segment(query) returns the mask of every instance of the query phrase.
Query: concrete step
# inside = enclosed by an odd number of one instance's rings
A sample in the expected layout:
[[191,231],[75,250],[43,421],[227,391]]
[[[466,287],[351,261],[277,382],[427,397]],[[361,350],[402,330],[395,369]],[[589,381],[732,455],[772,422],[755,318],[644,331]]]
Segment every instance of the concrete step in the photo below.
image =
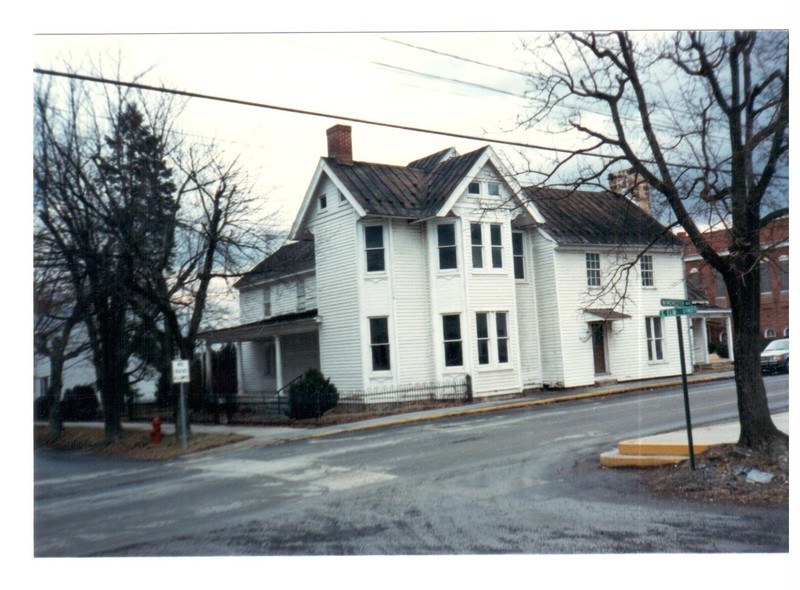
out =
[[[618,442],[618,450],[621,455],[683,455],[688,457],[689,453],[688,442],[654,442],[644,439],[642,440],[629,440]],[[709,443],[705,443],[693,441],[694,451],[695,455],[703,453],[710,449],[713,445]]]
[[678,464],[689,459],[688,455],[678,455],[662,454],[660,455],[622,454],[617,450],[613,450],[600,455],[601,466],[609,468],[632,467],[652,467]]

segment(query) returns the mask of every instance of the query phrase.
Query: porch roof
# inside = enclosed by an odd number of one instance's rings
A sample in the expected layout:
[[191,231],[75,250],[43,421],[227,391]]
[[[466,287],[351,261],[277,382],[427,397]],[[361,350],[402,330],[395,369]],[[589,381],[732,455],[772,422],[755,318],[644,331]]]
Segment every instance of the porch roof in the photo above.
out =
[[612,308],[595,308],[593,309],[585,309],[584,312],[598,318],[608,321],[620,319],[628,319],[632,316],[621,312],[616,311]]
[[287,314],[268,318],[258,321],[222,329],[206,331],[199,334],[198,338],[209,344],[258,340],[270,337],[292,334],[314,332],[318,330],[317,309],[312,309],[306,311]]

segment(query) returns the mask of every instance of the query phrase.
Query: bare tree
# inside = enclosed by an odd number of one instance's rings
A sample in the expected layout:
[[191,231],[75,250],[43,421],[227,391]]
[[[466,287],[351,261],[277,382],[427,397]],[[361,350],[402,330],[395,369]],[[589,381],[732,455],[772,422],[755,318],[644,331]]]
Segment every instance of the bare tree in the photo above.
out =
[[216,146],[190,146],[173,127],[179,110],[170,94],[145,95],[130,85],[87,81],[66,72],[67,86],[54,89],[52,77],[40,78],[35,93],[34,187],[37,218],[62,268],[67,270],[92,350],[105,413],[107,439],[120,435],[120,418],[129,389],[130,364],[135,355],[158,368],[162,384],[168,384],[171,358],[192,358],[198,332],[208,311],[210,294],[217,281],[224,290],[227,278],[241,275],[269,247],[270,228],[258,211],[264,197],[254,194],[246,176],[235,159],[230,163]]
[[[752,449],[786,450],[789,439],[775,427],[770,415],[760,368],[759,318],[760,314],[759,264],[763,255],[758,233],[766,223],[788,213],[788,191],[782,171],[787,169],[789,93],[788,32],[724,32],[657,34],[575,32],[551,35],[544,44],[528,46],[536,60],[531,80],[532,109],[521,124],[541,130],[564,133],[573,143],[573,153],[555,158],[543,172],[545,185],[606,187],[607,176],[623,165],[646,182],[662,200],[654,209],[682,227],[705,261],[723,276],[729,295],[734,327],[735,377],[741,432],[738,444]],[[703,229],[710,224],[727,227],[730,239],[723,249],[713,247]]]

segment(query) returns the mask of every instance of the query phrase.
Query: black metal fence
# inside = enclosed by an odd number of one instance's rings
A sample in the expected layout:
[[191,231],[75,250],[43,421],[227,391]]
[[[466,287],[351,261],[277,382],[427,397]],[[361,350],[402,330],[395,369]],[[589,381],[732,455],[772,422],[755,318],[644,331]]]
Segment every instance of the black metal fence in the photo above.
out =
[[[415,410],[468,403],[472,402],[472,389],[470,376],[463,378],[437,382],[373,388],[357,391],[340,391],[338,404],[325,415],[348,416],[363,415],[376,416]],[[210,399],[200,407],[189,408],[189,420],[194,423],[284,424],[288,424],[289,397],[287,392],[277,395],[271,391],[266,393],[229,396]],[[149,402],[137,402],[128,407],[128,418],[133,421],[150,421],[155,415],[166,421],[171,421],[174,413],[172,406]]]

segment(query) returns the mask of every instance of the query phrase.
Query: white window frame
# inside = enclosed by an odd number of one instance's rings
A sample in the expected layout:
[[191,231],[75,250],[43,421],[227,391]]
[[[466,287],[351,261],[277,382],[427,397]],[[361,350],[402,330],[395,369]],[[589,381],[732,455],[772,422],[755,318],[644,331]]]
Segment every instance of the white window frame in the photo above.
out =
[[649,254],[643,254],[640,259],[640,267],[641,285],[644,287],[654,287],[654,271],[653,256]]
[[[437,260],[437,269],[442,272],[449,272],[458,271],[458,237],[457,224],[454,222],[443,222],[435,225],[435,237],[437,246],[436,250]],[[453,233],[453,243],[442,245],[440,241],[440,229],[447,226],[451,226]],[[442,266],[442,251],[446,249],[448,250],[452,249],[455,266],[444,268]]]
[[[665,344],[662,318],[659,316],[645,316],[646,326],[646,342],[648,354],[648,361],[652,363],[661,362],[665,360],[665,353],[664,344]],[[658,328],[658,334],[656,334],[656,325]]]
[[321,193],[317,198],[319,210],[323,211],[327,210],[328,206],[327,199],[327,194],[325,193]]
[[[490,243],[489,243],[491,254],[491,267],[495,270],[502,270],[504,267],[503,261],[504,257],[503,246],[503,225],[494,223],[489,225]],[[496,244],[495,242],[495,237],[499,238]],[[499,257],[499,261],[496,259],[496,255]]]
[[[364,250],[364,263],[365,272],[369,274],[379,274],[386,273],[387,264],[386,247],[386,227],[382,224],[368,224],[363,226]],[[380,229],[380,246],[371,246],[368,244],[367,231],[376,228]],[[370,252],[381,252],[381,269],[370,270]]]
[[267,318],[271,317],[272,313],[271,304],[271,290],[270,286],[265,286],[262,290],[263,317]]
[[[442,328],[443,355],[443,363],[446,370],[453,369],[463,368],[464,364],[463,327],[461,324],[461,313],[446,313],[441,316],[442,320],[441,324]],[[445,318],[456,317],[458,324],[458,338],[447,338],[447,332],[445,328]],[[460,364],[448,364],[448,345],[457,345],[459,350]]]
[[[473,269],[484,269],[484,256],[483,233],[483,224],[474,222],[470,224],[471,261]],[[477,243],[475,240],[476,236],[478,239]],[[475,263],[477,259],[478,264]]]
[[769,327],[765,329],[764,333],[764,337],[767,338],[772,338],[772,339],[776,338],[776,332],[773,328]]
[[[523,281],[526,279],[527,275],[525,268],[525,246],[524,233],[521,231],[512,231],[512,255],[513,269],[515,280],[519,281]],[[522,275],[518,277],[518,265],[520,273]],[[514,239],[518,237],[518,241]]]
[[[508,366],[510,362],[509,314],[506,310],[500,311],[483,311],[475,313],[476,356],[480,368],[498,368]],[[501,335],[500,325],[502,319],[505,329],[505,335]],[[483,322],[486,331],[480,330]]]
[[473,195],[481,195],[481,183],[478,181],[473,181],[468,184],[468,194]]
[[[368,318],[369,331],[370,335],[370,364],[372,373],[390,373],[392,364],[391,359],[391,342],[389,320],[387,316],[377,316]],[[376,341],[376,334],[373,329],[374,323],[380,321],[385,322],[385,334],[386,340]],[[376,368],[375,348],[381,348],[386,350],[385,355],[387,366]]]
[[587,286],[591,288],[601,287],[602,285],[601,265],[600,260],[600,254],[596,252],[587,252],[585,255],[585,262]]
[[501,183],[496,181],[488,181],[487,184],[487,196],[494,196],[499,197],[501,194]]

